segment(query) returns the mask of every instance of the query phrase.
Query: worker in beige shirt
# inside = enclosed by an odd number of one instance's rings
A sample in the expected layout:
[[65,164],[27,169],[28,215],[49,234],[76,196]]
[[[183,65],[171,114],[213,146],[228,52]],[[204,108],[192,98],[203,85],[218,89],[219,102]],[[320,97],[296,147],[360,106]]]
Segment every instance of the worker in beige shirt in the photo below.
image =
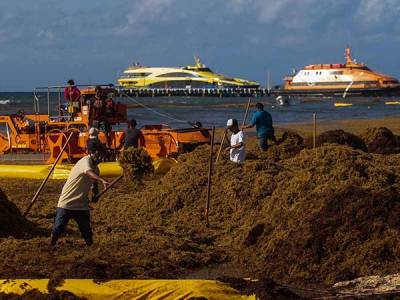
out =
[[74,219],[77,223],[83,238],[88,246],[93,244],[92,232],[90,224],[89,197],[89,192],[91,187],[94,182],[102,182],[106,190],[110,184],[107,181],[99,176],[99,170],[97,166],[100,160],[100,152],[96,149],[92,153],[80,159],[72,169],[66,183],[63,187],[57,206],[55,221],[52,232],[51,245],[56,245],[58,239],[65,229],[70,219]]

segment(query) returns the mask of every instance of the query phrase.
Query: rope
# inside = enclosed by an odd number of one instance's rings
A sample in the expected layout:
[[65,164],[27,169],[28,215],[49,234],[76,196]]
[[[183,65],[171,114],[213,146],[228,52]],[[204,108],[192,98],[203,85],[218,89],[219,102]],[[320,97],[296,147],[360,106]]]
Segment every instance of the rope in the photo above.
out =
[[164,113],[162,113],[140,102],[133,98],[122,92],[121,91],[121,95],[125,96],[125,97],[146,109],[158,115],[174,121],[187,124],[189,122],[187,121],[175,118],[172,116],[168,114]]

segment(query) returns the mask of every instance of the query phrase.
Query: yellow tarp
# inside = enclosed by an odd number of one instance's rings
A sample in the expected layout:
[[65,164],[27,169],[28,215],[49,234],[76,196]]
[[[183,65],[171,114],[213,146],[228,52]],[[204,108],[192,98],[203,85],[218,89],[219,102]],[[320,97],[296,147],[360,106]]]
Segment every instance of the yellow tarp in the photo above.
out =
[[[51,165],[4,165],[0,164],[0,177],[7,178],[15,178],[38,179],[44,179],[47,175],[51,168]],[[106,163],[100,163],[99,166],[101,176],[109,177],[113,177],[118,176],[122,174],[122,170],[118,163],[119,162],[108,162]],[[153,161],[153,163],[156,173],[162,174],[167,172],[177,161],[173,159],[159,159]],[[55,179],[63,180],[67,179],[71,169],[74,166],[70,164],[64,164],[62,165],[57,165],[50,178]]]
[[[203,297],[209,300],[245,300],[243,299],[255,300],[256,296],[248,296],[242,295],[237,291],[226,284],[212,280],[114,280],[97,283],[90,279],[66,279],[62,285],[55,289],[60,290],[68,291],[79,297],[83,297],[89,299],[109,300],[124,299],[151,299],[158,300],[187,299]],[[29,290],[33,289],[37,289],[43,293],[48,293],[47,287],[48,279],[38,279],[34,280],[28,279],[17,279],[15,280],[0,280],[0,293],[12,293],[20,295]]]

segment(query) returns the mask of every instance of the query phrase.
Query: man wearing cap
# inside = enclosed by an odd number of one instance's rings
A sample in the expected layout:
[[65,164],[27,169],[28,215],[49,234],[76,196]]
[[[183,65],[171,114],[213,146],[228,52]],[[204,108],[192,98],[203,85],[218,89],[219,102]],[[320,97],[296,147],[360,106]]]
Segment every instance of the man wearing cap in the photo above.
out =
[[225,149],[227,153],[229,151],[230,155],[230,159],[232,162],[239,163],[243,163],[245,160],[245,136],[243,132],[239,128],[238,121],[235,119],[229,119],[227,122],[227,127],[225,130],[229,129],[232,133],[230,140],[230,146]]
[[257,111],[253,115],[250,124],[246,125],[241,128],[244,130],[256,126],[257,136],[259,140],[259,145],[262,150],[265,151],[268,149],[268,138],[275,142],[276,140],[274,133],[273,123],[271,115],[268,112],[264,110],[264,105],[261,103],[256,103]]
[[97,166],[99,162],[100,154],[97,150],[79,160],[72,169],[66,183],[63,187],[57,206],[55,221],[52,232],[51,245],[55,246],[59,238],[64,231],[70,219],[74,219],[77,223],[80,231],[87,245],[89,246],[93,244],[93,235],[90,223],[89,201],[88,197],[91,186],[94,182],[101,182],[106,190],[109,186],[109,184],[106,180],[99,176],[99,170]]
[[106,148],[104,144],[100,142],[100,141],[98,137],[99,133],[99,129],[93,127],[89,129],[89,137],[87,141],[87,147],[88,153],[94,153],[96,150],[100,152],[100,155],[102,159],[105,156],[106,152]]

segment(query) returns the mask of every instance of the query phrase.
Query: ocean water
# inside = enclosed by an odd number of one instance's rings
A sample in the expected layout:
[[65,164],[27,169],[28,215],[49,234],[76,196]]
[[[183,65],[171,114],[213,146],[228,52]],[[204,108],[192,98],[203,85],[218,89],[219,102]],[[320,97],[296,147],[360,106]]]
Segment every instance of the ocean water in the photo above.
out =
[[[135,118],[140,126],[147,124],[166,124],[174,128],[187,127],[189,122],[200,121],[205,126],[212,126],[223,127],[228,118],[236,118],[241,122],[244,116],[248,98],[180,97],[140,98],[130,98],[124,97],[115,100],[125,103],[134,105],[128,112],[129,118]],[[279,106],[273,97],[264,97],[262,98],[253,98],[252,103],[261,102],[265,105],[265,109],[271,113],[275,124],[311,121],[313,113],[317,113],[318,120],[362,119],[371,118],[377,118],[400,115],[400,105],[388,105],[384,102],[393,101],[400,101],[400,98],[375,98],[321,99],[309,101],[291,98],[288,106]],[[16,113],[22,111],[29,113],[34,112],[33,93],[9,92],[2,92],[0,96],[0,114]],[[45,94],[38,94],[40,113],[47,113],[47,98]],[[51,94],[50,110],[54,115],[58,104],[58,94]],[[350,102],[354,105],[347,107],[335,107],[334,102]],[[250,119],[252,109],[249,114]]]

